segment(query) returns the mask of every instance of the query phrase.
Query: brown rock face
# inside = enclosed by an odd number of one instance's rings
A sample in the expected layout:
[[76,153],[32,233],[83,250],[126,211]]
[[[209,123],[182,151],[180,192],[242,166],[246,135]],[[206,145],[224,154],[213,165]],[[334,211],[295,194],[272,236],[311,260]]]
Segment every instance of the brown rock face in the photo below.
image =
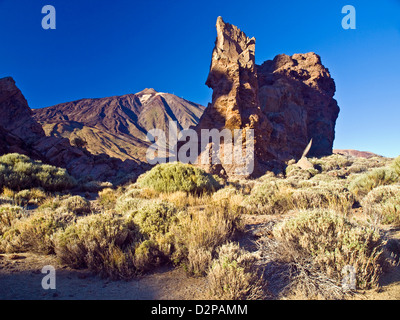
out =
[[133,178],[149,167],[138,161],[123,161],[112,158],[106,155],[93,155],[83,149],[71,146],[68,139],[56,137],[46,137],[41,125],[32,118],[32,112],[20,90],[16,86],[13,78],[2,78],[0,84],[0,154],[15,152],[22,153],[50,164],[57,166],[66,168],[72,175],[78,178],[90,177],[97,180],[109,181],[128,176]]
[[[228,129],[232,131],[236,129],[254,129],[255,153],[256,159],[262,159],[262,155],[269,160],[269,155],[263,140],[268,140],[269,136],[272,131],[271,125],[268,120],[262,115],[258,98],[258,83],[256,73],[255,54],[255,38],[249,38],[237,27],[223,21],[221,17],[217,19],[217,38],[212,56],[212,60],[209,74],[206,84],[213,89],[212,102],[205,111],[196,129],[199,133],[203,129]],[[227,175],[233,175],[236,168],[235,164],[229,165],[223,163],[222,167]],[[220,171],[222,166],[210,166],[202,164],[209,171]],[[255,171],[260,171],[259,162],[255,162]],[[220,156],[223,157],[223,143],[221,141]],[[247,143],[243,138],[243,149]],[[204,149],[200,152],[209,152]]]
[[267,61],[257,68],[259,84],[259,96],[260,104],[263,114],[271,121],[273,128],[269,143],[271,151],[276,159],[284,160],[301,157],[304,148],[312,138],[313,143],[308,156],[323,156],[331,154],[335,133],[334,129],[339,110],[337,103],[333,96],[335,92],[335,84],[328,71],[321,63],[320,57],[314,53],[295,54],[291,57],[283,54],[277,56],[272,60]]
[[[314,140],[308,156],[321,156],[331,154],[334,137],[334,129],[339,110],[336,102],[333,98],[335,91],[335,84],[328,71],[321,63],[320,57],[314,53],[276,56],[274,60],[265,62],[260,66],[255,65],[255,39],[247,37],[240,29],[224,22],[220,16],[217,21],[217,38],[212,56],[210,71],[206,84],[213,89],[212,102],[205,111],[196,128],[199,133],[201,129],[254,129],[254,170],[251,176],[258,176],[269,170],[282,166],[283,162],[292,158],[299,159],[310,140]],[[234,171],[235,165],[221,163],[219,166],[210,166],[205,169],[216,172],[223,170],[230,176]]]

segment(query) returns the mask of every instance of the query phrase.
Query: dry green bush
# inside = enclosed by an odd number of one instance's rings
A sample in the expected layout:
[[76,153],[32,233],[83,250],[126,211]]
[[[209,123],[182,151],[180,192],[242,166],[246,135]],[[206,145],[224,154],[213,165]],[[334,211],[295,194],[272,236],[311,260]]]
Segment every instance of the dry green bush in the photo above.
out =
[[295,189],[288,183],[284,180],[274,179],[270,180],[267,180],[262,183],[256,185],[249,196],[248,195],[244,202],[244,206],[249,213],[260,214],[281,214],[291,210],[294,208],[291,197]]
[[389,168],[377,168],[372,170],[354,177],[349,184],[349,189],[355,196],[359,201],[372,190],[377,187],[384,185],[388,185],[393,184],[399,181],[399,177],[393,169]]
[[80,196],[71,196],[61,200],[60,205],[57,209],[58,212],[71,212],[77,215],[86,214],[90,213],[91,209],[90,202],[84,198]]
[[161,251],[159,245],[156,241],[150,240],[146,240],[141,242],[134,252],[134,266],[141,272],[149,271],[162,264],[166,259],[164,252]]
[[321,168],[322,172],[336,171],[339,170],[349,167],[354,163],[355,159],[355,158],[342,155],[338,154],[332,154],[332,155],[320,158],[313,158],[309,159],[311,163],[312,163],[316,166]]
[[353,224],[342,215],[330,210],[319,209],[298,212],[295,218],[285,220],[273,229],[273,233],[280,247],[285,249],[281,258],[287,262],[306,261],[311,262],[315,268],[339,284],[343,278],[342,271],[345,266],[351,266],[355,268],[356,272],[357,287],[363,289],[376,286],[381,270],[381,258],[383,242],[379,234],[374,229]]
[[76,196],[67,195],[62,197],[58,196],[52,198],[48,198],[39,208],[39,211],[54,211],[58,213],[73,213],[74,215],[78,215],[87,214],[91,212],[90,202],[84,198],[80,196],[76,195]]
[[201,169],[188,164],[185,164],[178,162],[159,164],[146,173],[139,177],[137,183],[141,188],[145,187],[160,192],[173,193],[171,192],[181,191],[198,194],[215,192],[220,186],[213,176]]
[[158,200],[153,201],[147,201],[143,203],[135,209],[130,211],[126,216],[128,222],[132,221],[134,223],[139,226],[140,232],[148,239],[154,240],[156,241],[164,237],[170,230],[171,226],[177,222],[177,208],[172,204],[166,201]]
[[70,176],[65,169],[59,168],[44,164],[40,161],[35,161],[24,155],[14,153],[1,156],[0,159],[0,187],[6,187],[15,190],[21,190],[22,185],[24,189],[41,188],[47,191],[60,191],[70,189],[76,185],[75,179]]
[[93,192],[97,192],[102,190],[106,188],[112,188],[113,186],[114,185],[110,182],[106,181],[107,182],[99,181],[90,181],[83,183],[80,187],[80,188],[82,191]]
[[233,210],[244,211],[245,209],[244,204],[245,196],[238,190],[234,187],[232,186],[228,186],[226,187],[221,189],[214,193],[211,198],[211,202],[216,204],[216,205],[220,204],[224,204],[224,203],[231,207]]
[[209,204],[211,200],[209,194],[196,195],[189,193],[188,193],[181,191],[176,191],[178,192],[168,193],[159,193],[158,198],[162,200],[167,201],[173,204],[178,208],[184,209],[187,208],[197,206],[205,205]]
[[398,176],[400,176],[400,156],[395,159],[394,160],[392,164],[393,169],[394,169]]
[[111,208],[115,207],[117,200],[117,195],[116,191],[110,188],[106,188],[99,192],[99,204],[106,208]]
[[15,195],[17,192],[10,189],[11,188],[4,187],[2,193],[2,197],[7,198],[5,199],[13,200],[15,196]]
[[15,206],[10,204],[5,204],[0,206],[0,237],[10,229],[16,221],[26,216],[26,214],[23,208],[19,206]]
[[18,203],[22,205],[26,205],[30,204],[37,205],[42,203],[46,200],[47,196],[43,189],[34,188],[29,190],[24,190],[17,192],[14,196],[14,200]]
[[315,175],[319,173],[316,169],[312,169],[304,170],[299,167],[296,165],[288,165],[286,169],[286,178],[294,182],[308,180],[311,178]]
[[259,258],[254,254],[252,254],[240,248],[239,244],[229,243],[222,246],[218,249],[218,258],[213,263],[207,275],[208,285],[211,299],[220,300],[260,300],[265,298],[263,278],[258,273],[254,265]]
[[141,190],[139,189],[128,189],[128,191],[124,193],[118,198],[117,198],[115,206],[115,211],[120,214],[126,214],[133,210],[136,210],[142,203],[146,203],[150,200],[139,198],[139,197]]
[[351,192],[340,184],[332,183],[325,183],[321,182],[316,186],[305,188],[297,189],[291,194],[291,199],[294,208],[301,209],[328,208],[344,213],[348,212],[352,207],[354,203],[354,197]]
[[54,236],[56,232],[63,229],[74,220],[74,215],[67,213],[48,212],[37,212],[26,217],[14,220],[10,227],[3,235],[0,246],[0,250],[6,252],[33,252],[41,254],[54,254]]
[[102,214],[90,215],[80,219],[74,224],[69,225],[64,231],[57,233],[55,251],[61,262],[66,264],[74,268],[88,268],[98,273],[102,276],[114,278],[130,278],[136,271],[134,267],[134,250],[141,240],[142,236],[138,230],[137,226],[131,222],[127,223],[125,219],[119,215],[111,213],[104,213]]
[[238,232],[243,231],[240,212],[231,209],[227,204],[220,206],[212,206],[207,207],[203,210],[198,209],[193,212],[181,212],[178,217],[179,221],[171,230],[174,235],[175,249],[174,258],[175,262],[182,262],[188,273],[194,275],[204,275],[209,267],[218,247],[231,239]]
[[363,198],[361,204],[363,208],[364,213],[368,215],[372,219],[375,224],[391,224],[396,226],[400,226],[400,185],[396,184],[396,185],[385,186],[381,186],[376,188],[369,192],[367,196]]

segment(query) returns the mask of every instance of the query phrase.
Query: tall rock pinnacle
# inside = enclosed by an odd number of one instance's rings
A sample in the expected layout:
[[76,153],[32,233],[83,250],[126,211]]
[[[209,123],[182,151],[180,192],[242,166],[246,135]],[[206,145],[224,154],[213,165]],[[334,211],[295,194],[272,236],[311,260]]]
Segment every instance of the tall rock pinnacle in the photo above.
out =
[[[198,134],[203,129],[233,130],[238,129],[254,129],[254,170],[251,175],[258,176],[269,170],[284,166],[284,161],[291,159],[299,159],[312,138],[313,142],[309,155],[318,156],[331,154],[334,137],[334,129],[339,110],[336,102],[333,98],[335,91],[335,84],[328,71],[321,63],[320,57],[314,53],[296,54],[291,57],[286,55],[279,55],[259,66],[255,64],[255,38],[250,38],[237,27],[225,22],[219,16],[216,23],[217,35],[206,85],[213,89],[212,102],[207,107],[196,128]],[[219,165],[201,165],[207,170],[214,173],[224,172],[229,176],[234,174],[235,165],[221,161]],[[212,154],[210,144],[206,150],[203,143],[200,152]],[[222,141],[219,159],[223,158]]]

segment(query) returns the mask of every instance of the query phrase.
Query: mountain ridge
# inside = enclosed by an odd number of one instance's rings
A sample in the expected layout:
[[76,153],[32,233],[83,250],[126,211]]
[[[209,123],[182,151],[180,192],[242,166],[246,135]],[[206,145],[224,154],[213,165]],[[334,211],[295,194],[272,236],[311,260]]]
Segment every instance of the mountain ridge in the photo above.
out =
[[205,108],[200,105],[169,93],[159,92],[152,88],[146,88],[138,93],[100,98],[85,98],[44,108],[32,110],[34,119],[41,124],[47,136],[58,136],[69,139],[71,143],[78,140],[90,152],[94,154],[104,153],[110,156],[119,158],[123,160],[134,159],[145,161],[146,150],[151,145],[147,138],[147,132],[155,128],[168,131],[170,121],[176,121],[179,129],[189,128],[197,123]]

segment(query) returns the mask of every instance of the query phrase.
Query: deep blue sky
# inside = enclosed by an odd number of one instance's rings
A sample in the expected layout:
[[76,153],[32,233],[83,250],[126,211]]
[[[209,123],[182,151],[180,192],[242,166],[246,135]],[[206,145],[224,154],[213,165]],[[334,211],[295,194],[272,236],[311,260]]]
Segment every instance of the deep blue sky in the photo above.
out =
[[[211,90],[204,85],[209,70],[211,55],[216,35],[215,24],[217,16],[221,15],[225,21],[237,25],[251,37],[256,36],[256,62],[260,63],[280,53],[292,54],[313,51],[321,56],[323,64],[329,68],[337,86],[336,98],[341,109],[336,129],[335,148],[348,148],[371,151],[387,156],[400,155],[400,0],[334,0],[238,1],[234,0],[224,1],[152,0],[144,1],[120,0],[109,1],[97,0],[0,0],[0,77],[13,76],[32,108],[44,107],[71,100],[136,93],[149,86],[163,92],[169,92],[204,105],[211,101]],[[343,30],[341,8],[349,3],[357,9],[357,30]],[[57,30],[43,30],[41,8],[47,4],[53,5],[57,11]]]

